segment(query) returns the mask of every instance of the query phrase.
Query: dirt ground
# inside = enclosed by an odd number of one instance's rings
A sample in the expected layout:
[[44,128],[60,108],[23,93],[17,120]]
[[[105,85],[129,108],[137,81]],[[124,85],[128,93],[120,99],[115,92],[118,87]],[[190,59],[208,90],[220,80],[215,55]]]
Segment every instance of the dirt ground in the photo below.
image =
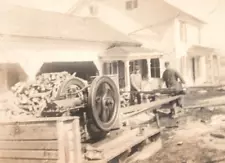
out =
[[[155,155],[148,160],[143,161],[143,163],[215,163],[219,162],[221,163],[225,163],[225,106],[221,106],[219,107],[214,107],[191,109],[185,109],[180,111],[178,118],[174,119],[171,119],[167,117],[161,117],[162,134],[163,148]],[[188,105],[195,103],[194,100],[190,100],[192,98],[189,98],[189,103]],[[211,99],[215,98],[215,94],[211,97],[206,97]],[[216,98],[225,99],[218,95]],[[204,100],[207,101],[207,99]]]

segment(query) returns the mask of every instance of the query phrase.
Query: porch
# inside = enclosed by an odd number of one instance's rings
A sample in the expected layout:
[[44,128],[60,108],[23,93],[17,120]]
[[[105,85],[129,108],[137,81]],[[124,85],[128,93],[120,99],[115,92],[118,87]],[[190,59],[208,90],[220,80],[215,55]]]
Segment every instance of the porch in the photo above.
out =
[[193,86],[211,85],[215,85],[219,84],[220,68],[220,57],[218,53],[217,53],[215,49],[201,46],[197,45],[194,45],[189,48],[187,52],[187,55],[182,57],[181,60],[181,69],[182,73],[186,79],[187,80],[187,84]]
[[162,62],[161,58],[163,55],[162,53],[156,50],[149,49],[142,47],[134,47],[117,46],[119,47],[114,47],[109,49],[104,53],[100,56],[100,60],[102,63],[102,69],[103,67],[102,73],[105,75],[113,75],[119,82],[118,84],[120,89],[122,89],[126,91],[129,91],[131,87],[130,80],[130,75],[134,70],[135,65],[139,65],[140,69],[140,72],[142,76],[142,89],[146,90],[150,90],[152,88],[157,88],[159,85],[159,80],[161,76],[162,72],[161,71],[162,66],[161,62]]

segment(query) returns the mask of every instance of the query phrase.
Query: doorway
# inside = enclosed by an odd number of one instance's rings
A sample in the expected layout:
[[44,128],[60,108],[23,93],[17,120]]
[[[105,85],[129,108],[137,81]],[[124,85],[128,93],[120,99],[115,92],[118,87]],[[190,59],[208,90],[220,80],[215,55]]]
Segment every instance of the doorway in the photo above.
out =
[[200,57],[198,56],[194,57],[192,57],[191,60],[191,73],[193,84],[195,84],[195,85],[200,83],[201,81],[200,66]]

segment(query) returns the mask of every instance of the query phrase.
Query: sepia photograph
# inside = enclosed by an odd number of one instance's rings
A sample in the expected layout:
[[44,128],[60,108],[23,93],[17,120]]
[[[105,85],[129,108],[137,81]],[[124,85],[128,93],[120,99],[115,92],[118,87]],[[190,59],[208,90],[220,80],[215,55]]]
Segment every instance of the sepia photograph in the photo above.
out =
[[0,150],[0,163],[225,163],[225,13],[225,0],[6,0],[0,0]]

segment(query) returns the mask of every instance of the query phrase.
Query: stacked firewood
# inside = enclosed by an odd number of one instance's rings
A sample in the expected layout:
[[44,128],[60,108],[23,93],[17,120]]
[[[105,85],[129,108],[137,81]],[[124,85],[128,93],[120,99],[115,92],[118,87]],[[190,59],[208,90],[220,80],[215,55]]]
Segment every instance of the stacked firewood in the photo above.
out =
[[18,118],[20,118],[24,119],[26,117],[33,117],[30,113],[23,110],[18,107],[15,103],[18,100],[12,92],[6,92],[0,95],[0,120],[9,120],[13,119],[14,120]]
[[120,96],[120,106],[121,108],[128,107],[130,104],[130,95],[127,93],[122,93]]
[[[37,117],[41,115],[42,111],[48,108],[52,103],[52,102],[55,98],[60,87],[64,81],[72,77],[72,75],[66,72],[62,72],[58,73],[45,73],[38,76],[37,76],[35,81],[30,83],[26,82],[22,82],[18,83],[14,86],[11,89],[16,98],[16,101],[14,101],[14,104],[19,107],[22,111],[27,112]],[[56,106],[54,107],[57,107],[53,109],[61,109]],[[53,107],[52,105],[51,108]]]

